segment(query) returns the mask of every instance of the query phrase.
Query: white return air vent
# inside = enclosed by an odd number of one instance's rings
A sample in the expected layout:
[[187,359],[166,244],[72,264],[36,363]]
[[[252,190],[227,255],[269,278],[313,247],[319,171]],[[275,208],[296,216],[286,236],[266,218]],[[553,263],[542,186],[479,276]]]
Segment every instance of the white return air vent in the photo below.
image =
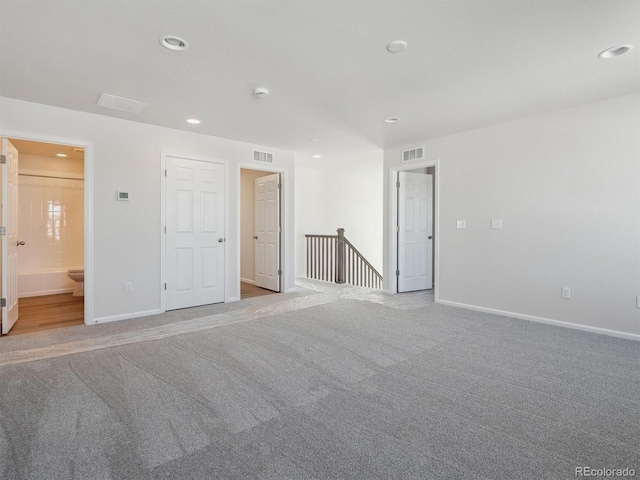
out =
[[146,103],[113,95],[102,93],[97,103],[98,106],[112,109],[129,113],[138,114],[146,107]]
[[269,163],[269,164],[273,163],[273,154],[271,153],[254,150],[253,151],[253,161],[261,163]]
[[408,150],[404,150],[402,153],[402,161],[404,162],[423,159],[424,157],[424,147],[416,147],[418,148]]

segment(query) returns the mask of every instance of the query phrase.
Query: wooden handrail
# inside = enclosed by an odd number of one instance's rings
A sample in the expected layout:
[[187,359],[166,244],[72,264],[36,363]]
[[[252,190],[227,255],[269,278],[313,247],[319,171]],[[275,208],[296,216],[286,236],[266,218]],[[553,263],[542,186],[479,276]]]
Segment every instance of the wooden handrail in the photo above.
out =
[[337,235],[305,234],[307,245],[307,277],[341,284],[344,283],[378,289],[382,288],[382,276],[371,264],[353,245],[344,235],[344,228],[338,228]]

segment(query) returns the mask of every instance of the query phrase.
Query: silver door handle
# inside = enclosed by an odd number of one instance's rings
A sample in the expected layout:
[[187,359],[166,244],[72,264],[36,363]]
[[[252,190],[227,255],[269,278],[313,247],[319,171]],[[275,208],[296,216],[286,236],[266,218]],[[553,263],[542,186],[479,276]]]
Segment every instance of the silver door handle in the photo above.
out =
[[253,239],[256,240],[258,239],[258,236],[253,236]]
[[434,236],[429,236],[428,239],[432,239],[433,237]]
[[218,237],[218,242],[220,243],[224,242],[224,238],[220,237],[219,239]]
[[17,241],[16,245],[19,246],[24,246],[25,244],[25,242],[23,241]]

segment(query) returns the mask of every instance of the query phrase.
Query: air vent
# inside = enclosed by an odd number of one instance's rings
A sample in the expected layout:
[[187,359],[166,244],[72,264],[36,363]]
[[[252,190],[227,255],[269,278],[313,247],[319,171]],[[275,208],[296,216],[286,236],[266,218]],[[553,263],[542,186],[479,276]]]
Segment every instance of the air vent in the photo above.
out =
[[102,93],[96,105],[103,107],[134,114],[138,114],[145,108],[147,104],[142,102],[113,95]]
[[253,153],[253,161],[263,163],[273,163],[273,154],[271,153],[254,150]]
[[417,148],[403,151],[402,154],[402,161],[404,162],[423,159],[424,155],[424,149],[423,147],[419,147]]

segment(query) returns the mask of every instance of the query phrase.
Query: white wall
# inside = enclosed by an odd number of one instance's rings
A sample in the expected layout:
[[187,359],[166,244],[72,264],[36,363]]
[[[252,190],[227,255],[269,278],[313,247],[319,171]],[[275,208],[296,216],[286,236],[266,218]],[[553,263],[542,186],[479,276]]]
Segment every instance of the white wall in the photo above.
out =
[[300,155],[296,155],[296,177],[295,194],[296,216],[296,248],[297,276],[306,276],[306,253],[305,234],[336,234],[336,228],[345,228],[345,236],[367,259],[378,271],[382,272],[383,245],[382,232],[383,193],[382,178],[382,151],[374,151],[356,158],[313,159]]
[[[635,94],[424,142],[427,160],[440,159],[439,184],[440,219],[439,223],[440,263],[439,294],[441,300],[513,313],[631,334],[640,334],[640,309],[636,309],[636,295],[640,295],[640,96]],[[390,270],[389,187],[389,169],[400,164],[400,153],[404,147],[385,150],[384,154],[385,188],[385,278],[388,284]],[[561,299],[560,292],[562,286],[571,287],[571,300]],[[490,230],[491,218],[502,219],[502,230]],[[456,229],[456,219],[466,219],[467,229]]]
[[[139,312],[147,313],[160,308],[161,263],[161,151],[197,155],[227,161],[229,180],[229,230],[226,234],[229,264],[227,264],[229,297],[239,299],[238,186],[238,162],[251,162],[252,150],[261,146],[209,136],[4,98],[0,98],[0,130],[19,138],[18,132],[87,140],[93,142],[94,182],[93,200],[94,318],[106,320],[132,316]],[[285,289],[289,290],[295,288],[293,245],[289,245],[284,257]],[[274,155],[274,165],[287,169],[294,176],[294,158],[291,152],[268,148]],[[285,187],[285,215],[293,213],[293,182],[286,182]],[[130,202],[116,201],[117,190],[129,191]],[[135,289],[132,293],[124,293],[125,281],[132,281]],[[293,219],[290,223],[291,230],[284,235],[293,238]]]

